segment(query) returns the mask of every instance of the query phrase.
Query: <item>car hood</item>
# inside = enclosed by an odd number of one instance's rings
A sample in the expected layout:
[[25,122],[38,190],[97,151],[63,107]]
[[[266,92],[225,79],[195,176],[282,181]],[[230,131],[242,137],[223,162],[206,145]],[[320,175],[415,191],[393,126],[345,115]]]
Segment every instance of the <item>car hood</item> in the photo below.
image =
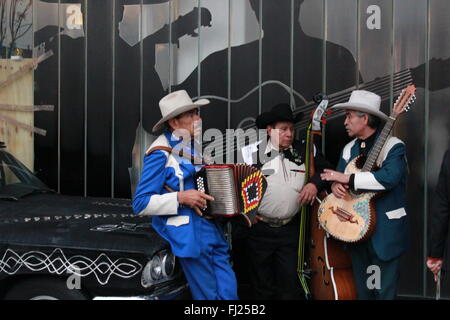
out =
[[61,216],[72,215],[76,213],[82,214],[91,213],[120,214],[122,213],[131,214],[132,212],[130,200],[126,199],[97,198],[91,197],[86,198],[75,196],[68,196],[51,193],[45,194],[34,194],[28,195],[16,201],[4,199],[0,200],[0,218],[12,217],[17,218],[22,218],[30,216]]
[[32,194],[24,197],[17,201],[5,200],[0,200],[0,244],[14,245],[34,247],[43,247],[67,248],[111,252],[115,251],[120,252],[143,254],[151,257],[156,251],[169,248],[168,243],[158,236],[152,227],[150,218],[135,216],[131,208],[130,200],[103,198],[86,198],[53,194]]

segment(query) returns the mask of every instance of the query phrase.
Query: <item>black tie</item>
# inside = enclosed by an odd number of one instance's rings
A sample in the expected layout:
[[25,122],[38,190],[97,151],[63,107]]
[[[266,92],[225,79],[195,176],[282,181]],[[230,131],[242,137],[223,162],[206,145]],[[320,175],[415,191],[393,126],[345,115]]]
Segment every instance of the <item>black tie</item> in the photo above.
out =
[[290,149],[288,148],[289,149],[285,149],[283,152],[285,158],[292,162],[295,162],[295,158]]

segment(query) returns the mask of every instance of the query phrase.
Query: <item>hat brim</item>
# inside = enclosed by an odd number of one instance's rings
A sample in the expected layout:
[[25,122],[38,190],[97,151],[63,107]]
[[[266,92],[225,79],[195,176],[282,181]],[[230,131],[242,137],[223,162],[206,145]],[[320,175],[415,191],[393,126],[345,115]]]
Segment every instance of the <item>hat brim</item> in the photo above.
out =
[[296,115],[292,118],[283,117],[279,115],[277,115],[269,111],[270,112],[264,112],[260,114],[257,118],[255,122],[258,129],[265,129],[267,126],[276,122],[284,121],[296,123],[302,120],[303,116],[303,112]]
[[371,109],[370,107],[364,104],[360,103],[341,103],[333,106],[329,109],[335,109],[340,110],[347,109],[364,112],[364,113],[368,113],[376,116],[381,119],[385,121],[388,119],[388,116],[385,114],[383,112]]
[[155,124],[152,130],[153,134],[161,130],[165,122],[183,113],[206,105],[210,103],[211,102],[207,99],[201,99],[191,104],[180,107],[168,114],[160,120]]

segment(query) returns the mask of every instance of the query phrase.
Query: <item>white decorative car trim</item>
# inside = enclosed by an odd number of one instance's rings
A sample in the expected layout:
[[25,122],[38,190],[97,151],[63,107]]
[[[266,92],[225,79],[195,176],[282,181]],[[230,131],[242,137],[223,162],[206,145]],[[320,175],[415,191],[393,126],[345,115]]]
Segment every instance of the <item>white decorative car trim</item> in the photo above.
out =
[[19,254],[10,249],[6,250],[3,256],[0,260],[0,273],[5,273],[9,275],[14,275],[22,268],[26,268],[31,271],[36,272],[46,271],[52,274],[60,275],[65,274],[75,274],[81,277],[85,277],[93,274],[101,285],[107,285],[112,275],[126,279],[131,278],[139,274],[143,268],[142,264],[132,259],[126,258],[120,258],[113,261],[105,253],[101,253],[95,260],[79,255],[66,257],[62,249],[57,248],[50,254],[38,251],[31,251],[21,254]]

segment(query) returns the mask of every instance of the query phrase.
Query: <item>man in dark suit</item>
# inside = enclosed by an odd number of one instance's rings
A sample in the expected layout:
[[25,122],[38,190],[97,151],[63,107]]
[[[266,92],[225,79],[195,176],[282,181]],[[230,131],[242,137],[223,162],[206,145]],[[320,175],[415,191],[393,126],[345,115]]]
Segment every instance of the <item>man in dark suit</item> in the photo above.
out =
[[426,263],[429,269],[434,275],[435,280],[436,282],[439,271],[448,269],[450,253],[450,169],[450,149],[448,149],[445,154],[442,163],[439,175],[438,183],[434,194],[433,209],[431,215],[431,227],[429,231],[428,256]]

